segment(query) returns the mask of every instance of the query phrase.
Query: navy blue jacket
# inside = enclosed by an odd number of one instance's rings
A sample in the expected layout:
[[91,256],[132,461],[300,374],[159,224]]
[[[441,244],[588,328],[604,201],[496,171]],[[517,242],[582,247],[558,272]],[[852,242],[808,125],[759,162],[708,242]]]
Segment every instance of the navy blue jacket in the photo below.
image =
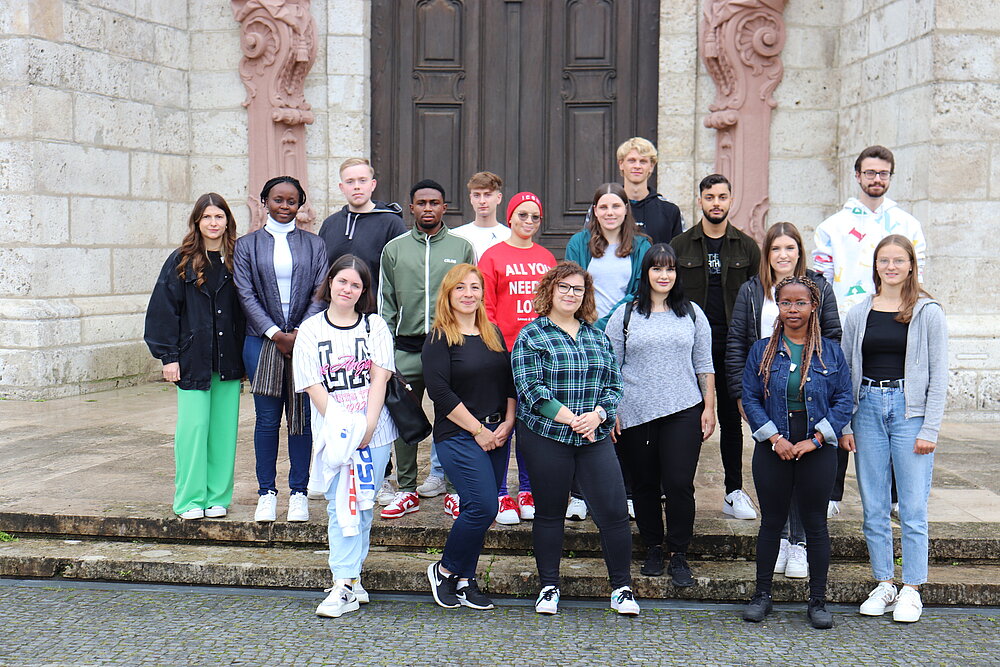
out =
[[302,321],[324,309],[326,304],[314,300],[315,293],[324,280],[329,267],[325,242],[316,234],[297,228],[288,233],[287,237],[293,263],[291,293],[288,321],[284,319],[273,261],[274,249],[274,236],[263,228],[237,239],[234,255],[235,282],[247,321],[246,335],[261,336],[273,325],[287,333],[298,327]]
[[[853,411],[853,401],[850,371],[839,343],[827,338],[822,338],[822,353],[825,369],[815,352],[810,364],[804,390],[808,426],[807,437],[816,432],[823,434],[824,446],[836,446],[842,430],[850,421]],[[767,398],[764,397],[764,387],[758,369],[769,339],[763,339],[756,342],[751,349],[743,373],[743,408],[756,441],[763,442],[778,433],[791,441],[787,405],[787,382],[790,371],[790,357],[783,343],[775,356],[771,367]]]

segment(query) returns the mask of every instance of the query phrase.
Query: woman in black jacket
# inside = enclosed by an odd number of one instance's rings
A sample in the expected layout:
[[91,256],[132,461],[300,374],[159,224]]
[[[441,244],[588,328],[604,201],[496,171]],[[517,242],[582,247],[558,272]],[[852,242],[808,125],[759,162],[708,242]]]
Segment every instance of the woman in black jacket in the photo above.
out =
[[[777,222],[769,228],[763,241],[759,273],[741,286],[734,307],[728,333],[726,353],[726,373],[731,395],[739,401],[740,410],[746,420],[742,404],[742,377],[748,354],[754,343],[763,338],[769,338],[779,313],[774,296],[774,285],[788,276],[807,276],[818,286],[820,294],[819,317],[821,336],[840,342],[842,332],[833,288],[820,274],[805,268],[806,256],[800,234],[794,224],[787,222]],[[804,530],[794,501],[781,540],[775,571],[789,578],[805,578],[808,574]]]
[[235,220],[223,197],[210,192],[199,197],[189,217],[187,233],[180,248],[172,252],[164,264],[152,293],[146,315],[144,338],[153,356],[163,362],[163,378],[178,387],[178,416],[175,434],[175,493],[172,510],[184,519],[217,518],[225,516],[232,498],[240,389],[244,371],[241,355],[246,324],[233,281],[233,252],[236,240]]

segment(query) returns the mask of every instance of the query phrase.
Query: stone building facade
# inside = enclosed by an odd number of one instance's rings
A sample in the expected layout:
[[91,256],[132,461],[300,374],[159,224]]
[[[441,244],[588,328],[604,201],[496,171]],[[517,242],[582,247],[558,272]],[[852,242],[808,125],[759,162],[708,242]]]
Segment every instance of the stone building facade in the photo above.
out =
[[[227,0],[0,0],[0,308],[0,396],[26,398],[59,396],[147,381],[157,369],[141,340],[145,303],[163,259],[181,240],[192,201],[202,192],[217,191],[229,200],[244,231],[248,223],[247,117],[239,72],[240,29]],[[1000,419],[1000,224],[991,215],[1000,198],[1000,17],[993,0],[789,0],[785,9],[784,79],[776,89],[770,136],[770,221],[795,221],[811,246],[812,230],[856,191],[852,170],[855,155],[867,144],[884,143],[897,153],[897,171],[889,194],[923,223],[928,242],[927,288],[945,304],[951,331],[949,405],[952,416]],[[318,55],[306,80],[305,95],[316,118],[306,129],[309,196],[320,220],[341,205],[337,167],[344,158],[370,153],[371,7],[367,0],[313,0],[310,9],[318,29]],[[715,169],[715,131],[702,124],[716,91],[699,52],[700,1],[660,0],[659,191],[680,204],[688,221],[694,218],[697,179]]]

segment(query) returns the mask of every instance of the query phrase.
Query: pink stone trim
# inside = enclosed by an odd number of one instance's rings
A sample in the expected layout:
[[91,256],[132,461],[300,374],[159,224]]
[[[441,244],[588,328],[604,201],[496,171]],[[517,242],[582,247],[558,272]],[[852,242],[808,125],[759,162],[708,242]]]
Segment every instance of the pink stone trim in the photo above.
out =
[[782,14],[787,0],[704,0],[700,37],[702,58],[716,85],[717,94],[704,121],[705,126],[717,130],[715,170],[733,181],[734,196],[729,218],[737,226],[761,242],[764,236],[769,205],[769,138],[772,109],[777,106],[772,94],[784,75],[780,55],[787,36]]
[[[248,94],[242,105],[248,110],[249,176],[248,204],[251,213],[250,232],[260,228],[266,219],[266,213],[257,196],[266,180],[275,176],[288,175],[297,178],[308,192],[305,141],[305,125],[314,122],[314,115],[304,97],[304,81],[316,58],[317,46],[316,24],[310,12],[310,0],[230,0],[234,17],[241,25],[241,47],[243,55],[238,69]],[[311,229],[317,215],[308,201],[299,211],[297,221],[300,227]]]

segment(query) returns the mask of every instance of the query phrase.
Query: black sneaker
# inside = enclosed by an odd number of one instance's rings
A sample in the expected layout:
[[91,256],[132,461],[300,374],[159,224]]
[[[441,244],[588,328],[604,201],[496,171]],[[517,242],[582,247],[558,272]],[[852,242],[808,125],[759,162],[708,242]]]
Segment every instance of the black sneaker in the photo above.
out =
[[742,616],[743,620],[750,622],[761,622],[772,610],[772,597],[770,594],[758,591],[754,595],[745,609]]
[[662,546],[656,545],[647,548],[646,559],[640,569],[640,573],[645,576],[661,576],[664,571],[664,556]]
[[486,610],[493,609],[494,605],[491,599],[486,596],[479,588],[475,578],[470,578],[465,586],[457,590],[457,597],[460,604],[478,610]]
[[667,571],[671,576],[674,587],[691,587],[695,585],[695,581],[690,568],[687,562],[685,553],[675,552],[671,557]]
[[439,569],[440,563],[435,562],[427,567],[427,576],[431,586],[431,591],[434,599],[437,604],[445,608],[456,608],[460,606],[459,598],[456,593],[456,587],[459,576],[455,575],[444,576]]
[[819,629],[828,629],[834,626],[832,614],[825,607],[825,598],[816,598],[810,597],[808,603],[807,614],[812,627]]

